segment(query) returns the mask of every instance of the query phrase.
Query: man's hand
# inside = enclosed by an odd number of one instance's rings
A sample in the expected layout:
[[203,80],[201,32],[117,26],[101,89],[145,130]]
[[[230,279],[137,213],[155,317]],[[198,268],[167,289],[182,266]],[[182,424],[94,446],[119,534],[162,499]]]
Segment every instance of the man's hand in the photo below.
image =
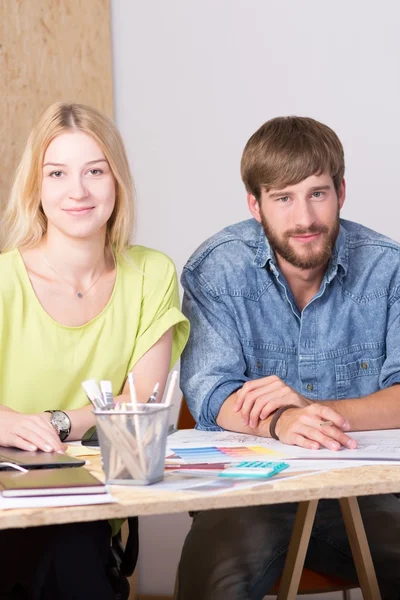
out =
[[[276,425],[275,431],[281,442],[314,450],[324,447],[331,450],[339,450],[343,446],[350,449],[355,449],[357,445],[356,441],[343,432],[349,429],[349,424],[341,415],[331,408],[323,405],[323,403],[312,403],[312,405],[302,408],[287,409],[279,418]],[[327,421],[332,422],[332,425],[321,425]]]
[[25,450],[31,451],[40,450],[48,452],[53,451],[63,453],[66,447],[60,440],[58,435],[54,428],[50,423],[47,414],[24,414],[8,409],[0,411],[0,445],[15,447]]
[[236,393],[236,400],[234,408],[235,413],[241,411],[242,421],[244,425],[248,425],[253,428],[257,427],[259,420],[264,420],[272,413],[279,408],[285,405],[292,404],[301,407],[305,407],[314,403],[312,401],[299,394],[283,382],[279,377],[273,375],[264,378],[252,380],[245,383],[241,389]]

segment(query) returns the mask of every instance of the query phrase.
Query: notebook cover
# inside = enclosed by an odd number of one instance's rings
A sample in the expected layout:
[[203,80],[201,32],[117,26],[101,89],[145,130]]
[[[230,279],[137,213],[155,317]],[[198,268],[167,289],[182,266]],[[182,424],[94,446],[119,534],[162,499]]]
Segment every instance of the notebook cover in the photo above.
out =
[[5,471],[0,473],[0,494],[4,497],[16,497],[39,496],[58,495],[81,494],[91,494],[106,493],[106,488],[104,484],[95,477],[85,468],[74,468],[66,469],[57,469],[32,470],[25,473],[13,471]]
[[14,463],[27,469],[39,469],[60,468],[79,467],[84,465],[86,461],[64,454],[59,454],[55,452],[29,451],[25,451],[20,449],[4,447],[0,447],[0,470],[2,462],[9,462]]

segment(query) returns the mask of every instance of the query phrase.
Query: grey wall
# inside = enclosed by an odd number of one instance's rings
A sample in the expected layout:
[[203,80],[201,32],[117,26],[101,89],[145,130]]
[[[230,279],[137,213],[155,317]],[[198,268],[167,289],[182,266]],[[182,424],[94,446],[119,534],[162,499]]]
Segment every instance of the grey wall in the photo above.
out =
[[[172,257],[179,271],[189,255],[202,240],[227,224],[247,217],[246,198],[239,174],[240,155],[248,137],[265,121],[273,116],[292,114],[312,116],[333,127],[342,139],[346,151],[348,195],[342,216],[362,222],[400,241],[398,174],[397,164],[400,156],[399,73],[400,38],[397,33],[400,11],[396,0],[336,0],[332,2],[317,0],[112,0],[112,17],[116,118],[126,143],[135,178],[138,197],[137,241],[164,251]],[[189,521],[184,516],[144,520],[142,525],[141,592],[166,593],[171,592],[177,555]],[[165,549],[160,550],[159,539],[165,539]]]

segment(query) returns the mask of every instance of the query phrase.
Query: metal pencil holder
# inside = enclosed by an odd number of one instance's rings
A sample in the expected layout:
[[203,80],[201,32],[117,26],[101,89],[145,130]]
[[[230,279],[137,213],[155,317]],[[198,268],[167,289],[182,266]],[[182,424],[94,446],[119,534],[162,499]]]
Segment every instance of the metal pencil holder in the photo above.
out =
[[95,410],[102,460],[102,464],[106,478],[106,483],[112,484],[137,485],[146,485],[163,480],[164,472],[166,446],[169,424],[169,411],[171,406],[152,404],[139,405],[133,410],[129,403],[126,410],[120,410],[116,404],[115,409]]

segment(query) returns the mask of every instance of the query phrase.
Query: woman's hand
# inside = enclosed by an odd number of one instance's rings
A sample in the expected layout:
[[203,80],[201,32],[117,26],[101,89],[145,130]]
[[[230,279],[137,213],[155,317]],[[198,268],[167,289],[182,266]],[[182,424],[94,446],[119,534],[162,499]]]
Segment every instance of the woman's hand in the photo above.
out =
[[66,446],[61,442],[55,429],[50,423],[50,417],[47,413],[39,414],[23,414],[7,408],[3,407],[0,411],[0,445],[10,447],[14,447],[29,451],[42,450],[42,451],[64,453]]
[[264,420],[277,409],[288,404],[292,404],[302,408],[311,405],[312,401],[299,394],[283,382],[279,377],[273,375],[264,378],[252,380],[245,383],[241,389],[237,391],[234,411],[237,412],[241,411],[242,421],[244,425],[248,425],[253,428],[257,427],[259,420]]

